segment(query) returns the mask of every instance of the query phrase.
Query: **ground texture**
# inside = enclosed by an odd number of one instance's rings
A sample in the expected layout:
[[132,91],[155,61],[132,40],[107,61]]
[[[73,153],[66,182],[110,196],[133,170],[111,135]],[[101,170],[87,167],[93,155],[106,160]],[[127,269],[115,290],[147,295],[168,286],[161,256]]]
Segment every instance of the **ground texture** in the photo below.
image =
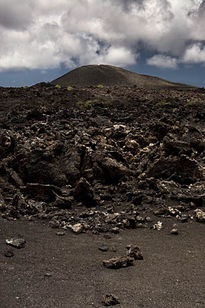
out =
[[[1,282],[1,307],[101,307],[102,296],[111,293],[116,294],[120,301],[120,307],[204,307],[204,256],[203,237],[205,217],[205,95],[204,89],[174,90],[147,90],[134,87],[104,86],[76,87],[62,88],[43,83],[29,88],[0,88],[0,177],[1,247],[0,264],[2,269]],[[113,257],[126,255],[126,247],[130,244],[139,246],[145,259],[135,261],[133,266],[116,270],[103,267],[103,260]],[[22,238],[26,240],[25,248],[19,249],[6,245],[6,241],[12,238]],[[109,249],[106,253],[99,249],[103,245]],[[64,236],[56,235],[60,231],[66,232]]]
[[[0,260],[1,273],[0,280],[1,289],[0,294],[2,308],[15,307],[69,308],[74,307],[104,307],[101,302],[103,295],[112,293],[119,298],[120,305],[115,307],[132,308],[191,308],[195,307],[203,308],[205,304],[205,293],[204,242],[204,224],[180,224],[178,236],[169,235],[172,221],[166,221],[166,228],[162,231],[141,229],[124,231],[117,235],[112,235],[110,239],[106,239],[103,235],[97,235],[85,234],[75,235],[69,232],[60,237],[56,235],[56,231],[41,224],[32,222],[8,222],[0,220],[1,237]],[[132,243],[139,245],[143,253],[144,260],[135,261],[133,266],[116,270],[104,268],[102,260],[125,254],[125,246]],[[26,240],[25,248],[21,249],[10,248],[4,244],[6,238],[17,234],[23,236]],[[8,249],[13,251],[14,255],[12,258],[7,258],[3,255]],[[103,252],[98,249],[105,244],[108,248],[108,252]]]

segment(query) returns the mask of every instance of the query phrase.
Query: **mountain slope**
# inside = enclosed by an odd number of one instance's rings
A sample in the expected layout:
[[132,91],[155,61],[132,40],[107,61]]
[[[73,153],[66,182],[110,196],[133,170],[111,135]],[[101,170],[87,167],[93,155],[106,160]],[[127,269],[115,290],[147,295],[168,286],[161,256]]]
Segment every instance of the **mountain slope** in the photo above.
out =
[[97,85],[101,84],[105,86],[112,86],[116,85],[127,86],[136,86],[140,88],[194,88],[188,85],[170,82],[161,78],[144,75],[139,74],[135,73],[129,71],[118,67],[107,65],[88,65],[77,68],[71,71],[51,82],[53,84],[57,84],[63,86],[73,85],[78,86],[88,86]]

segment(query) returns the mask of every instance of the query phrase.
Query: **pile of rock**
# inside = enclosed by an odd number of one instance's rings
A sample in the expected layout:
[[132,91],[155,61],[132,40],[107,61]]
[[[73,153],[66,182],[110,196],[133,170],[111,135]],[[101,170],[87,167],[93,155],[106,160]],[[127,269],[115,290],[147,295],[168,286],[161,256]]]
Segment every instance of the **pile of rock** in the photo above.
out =
[[[194,219],[204,223],[205,171],[205,127],[204,123],[205,111],[203,101],[205,94],[196,91],[140,90],[127,87],[116,87],[99,89],[94,87],[82,89],[75,88],[70,91],[56,88],[48,84],[41,84],[27,89],[0,89],[0,108],[1,112],[0,123],[0,210],[4,218],[16,218],[20,217],[48,219],[51,226],[67,228],[77,233],[89,230],[93,232],[118,232],[122,228],[150,227],[154,216],[172,216],[181,221],[188,221]],[[196,104],[187,104],[191,98],[196,98]],[[159,104],[163,98],[168,104]]]

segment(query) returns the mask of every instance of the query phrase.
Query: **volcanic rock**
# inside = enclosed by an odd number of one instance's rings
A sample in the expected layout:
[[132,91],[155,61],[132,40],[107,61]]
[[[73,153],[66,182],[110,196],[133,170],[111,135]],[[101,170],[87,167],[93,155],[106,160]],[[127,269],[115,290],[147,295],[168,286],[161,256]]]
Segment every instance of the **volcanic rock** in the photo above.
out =
[[104,160],[100,162],[100,166],[102,169],[104,173],[104,176],[107,182],[115,183],[119,181],[123,176],[130,175],[132,174],[132,172],[120,163],[115,160],[116,159],[109,158],[105,158]]
[[[88,82],[96,80],[96,84],[76,86],[78,82],[77,71],[73,77],[74,84],[72,88],[59,87],[48,83],[42,83],[26,88],[0,88],[0,212],[3,218],[17,219],[23,216],[27,219],[44,219],[53,227],[66,229],[77,224],[83,225],[83,230],[94,233],[105,232],[119,232],[125,228],[149,227],[150,223],[145,217],[153,218],[153,214],[189,222],[194,216],[198,222],[203,220],[203,215],[198,212],[194,214],[194,210],[199,209],[204,213],[205,199],[205,166],[204,155],[205,133],[204,126],[205,110],[204,106],[205,92],[195,88],[183,88],[177,85],[166,88],[167,84],[155,79],[149,78],[151,88],[145,83],[146,88],[138,88],[145,79],[135,79],[134,85],[112,85],[113,81],[122,84],[122,79],[129,83],[133,76],[123,70],[105,66],[81,68],[84,72],[79,77],[82,84],[86,73]],[[103,73],[109,85],[107,86],[101,78]],[[96,74],[91,74],[94,67]]]
[[130,257],[134,258],[136,260],[143,260],[143,255],[139,247],[138,247],[134,245],[129,245],[125,248],[127,248],[127,255]]
[[93,206],[95,203],[93,191],[91,186],[88,181],[84,178],[81,178],[78,182],[76,186],[74,191],[74,195],[76,199],[76,200],[81,201],[86,205],[89,206]]
[[59,192],[59,189],[56,187],[52,185],[48,184],[32,183],[28,183],[26,186],[21,188],[23,192],[29,196],[38,200],[50,202],[55,200],[55,196],[56,197],[54,192],[55,190]]
[[178,235],[179,233],[177,228],[173,228],[170,232],[170,234],[174,235]]
[[112,294],[107,294],[103,296],[102,302],[104,305],[105,306],[112,306],[116,305],[120,303],[119,299],[114,295]]
[[103,263],[103,264],[106,268],[113,269],[117,269],[126,267],[134,265],[133,264],[134,258],[132,258],[128,256],[126,257],[116,257],[108,260],[104,260]]
[[10,239],[6,239],[6,244],[19,249],[22,248],[26,247],[25,246],[25,242],[26,243],[25,239],[21,238],[8,238]]
[[72,226],[70,226],[70,227],[73,232],[73,233],[78,234],[82,232],[84,227],[83,226],[82,224],[78,223]]
[[163,223],[160,221],[159,221],[153,225],[153,229],[156,230],[160,231],[163,227]]
[[110,249],[106,246],[100,246],[98,249],[103,252],[106,252]]
[[200,209],[196,209],[195,211],[196,219],[198,222],[205,223],[205,211],[203,211]]

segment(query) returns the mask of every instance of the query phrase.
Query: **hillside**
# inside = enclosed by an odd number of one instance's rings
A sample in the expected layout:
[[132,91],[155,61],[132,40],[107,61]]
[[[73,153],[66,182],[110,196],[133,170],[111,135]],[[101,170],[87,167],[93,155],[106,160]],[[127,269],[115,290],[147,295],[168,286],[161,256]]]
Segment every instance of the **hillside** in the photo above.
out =
[[92,86],[100,84],[106,86],[135,86],[139,88],[194,88],[185,84],[173,83],[168,81],[157,77],[148,76],[135,73],[129,71],[118,67],[107,65],[86,65],[73,70],[58,78],[52,81],[52,84],[64,86]]

